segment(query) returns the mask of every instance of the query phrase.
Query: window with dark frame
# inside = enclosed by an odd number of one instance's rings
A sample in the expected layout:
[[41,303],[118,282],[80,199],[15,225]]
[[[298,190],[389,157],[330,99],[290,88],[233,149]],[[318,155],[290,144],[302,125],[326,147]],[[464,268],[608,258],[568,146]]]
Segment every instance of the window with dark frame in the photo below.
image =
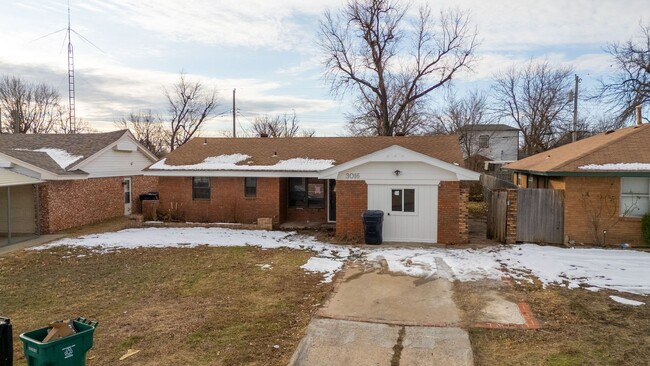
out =
[[325,182],[314,178],[289,178],[289,200],[288,204],[290,208],[325,208]]
[[245,189],[245,197],[249,198],[253,198],[256,197],[257,193],[257,178],[255,177],[245,177],[245,183],[244,181]]
[[194,200],[210,200],[211,196],[210,187],[210,177],[193,177],[192,188],[192,196]]
[[489,135],[480,135],[479,138],[479,148],[489,148]]
[[407,212],[411,213],[415,212],[415,189],[391,189],[391,211],[396,212]]

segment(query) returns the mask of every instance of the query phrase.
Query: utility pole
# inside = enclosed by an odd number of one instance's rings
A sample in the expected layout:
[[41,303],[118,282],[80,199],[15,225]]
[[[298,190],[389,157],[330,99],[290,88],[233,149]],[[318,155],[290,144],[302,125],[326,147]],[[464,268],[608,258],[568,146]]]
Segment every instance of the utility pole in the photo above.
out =
[[575,83],[573,99],[573,125],[572,138],[572,142],[576,142],[577,140],[577,129],[578,111],[577,106],[578,108],[578,97],[579,85],[580,79],[576,73],[575,78]]
[[235,99],[236,93],[236,89],[233,89],[233,98],[232,96],[233,102],[232,112],[233,114],[233,138],[237,137],[236,136],[236,97]]

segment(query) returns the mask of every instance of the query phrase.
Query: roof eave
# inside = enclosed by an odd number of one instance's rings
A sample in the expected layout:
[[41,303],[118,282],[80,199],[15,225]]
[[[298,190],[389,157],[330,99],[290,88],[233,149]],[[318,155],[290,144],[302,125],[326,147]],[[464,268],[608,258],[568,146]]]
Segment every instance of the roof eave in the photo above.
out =
[[606,176],[629,177],[650,177],[650,171],[541,171],[521,169],[505,168],[501,168],[515,173],[520,173],[529,174],[552,177],[554,176],[558,177],[565,176],[599,176],[597,177]]

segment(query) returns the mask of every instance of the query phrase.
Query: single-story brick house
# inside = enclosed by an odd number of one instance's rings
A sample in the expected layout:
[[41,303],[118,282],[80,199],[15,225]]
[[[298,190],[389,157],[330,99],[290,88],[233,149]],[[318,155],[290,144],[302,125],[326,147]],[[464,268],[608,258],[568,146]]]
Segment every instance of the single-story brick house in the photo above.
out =
[[142,170],[158,159],[140,144],[127,129],[108,133],[80,134],[0,134],[0,244],[9,242],[13,235],[14,239],[46,233],[51,233],[66,229],[128,214],[137,209],[133,204],[139,204],[131,196],[156,189],[158,180],[154,177],[143,177]]
[[274,225],[294,221],[328,222],[335,223],[337,236],[357,239],[363,236],[362,212],[369,209],[384,211],[383,237],[384,241],[458,243],[467,241],[467,191],[459,182],[466,180],[478,180],[479,175],[460,166],[463,161],[457,136],[405,137],[229,138],[195,138],[146,170],[144,174],[159,177],[160,209],[176,210],[186,221],[252,223],[261,218],[272,219]]
[[641,216],[649,212],[650,180],[650,125],[643,124],[603,133],[532,156],[507,165],[503,168],[513,172],[514,183],[524,188],[550,188],[564,191],[564,237],[580,243],[599,244],[614,244],[627,243],[635,245],[643,244],[641,228]]

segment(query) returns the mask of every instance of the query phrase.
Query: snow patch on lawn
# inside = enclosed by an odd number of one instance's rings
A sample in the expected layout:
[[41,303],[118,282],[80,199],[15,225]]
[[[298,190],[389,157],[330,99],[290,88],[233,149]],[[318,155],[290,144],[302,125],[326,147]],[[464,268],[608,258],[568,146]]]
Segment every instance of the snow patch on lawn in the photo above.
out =
[[627,305],[636,306],[641,306],[646,304],[643,302],[633,300],[613,295],[610,295],[612,296],[608,296],[615,302]]
[[606,249],[570,249],[529,244],[493,247],[481,249],[419,248],[388,248],[381,246],[366,249],[345,245],[334,245],[321,242],[312,237],[299,235],[292,232],[253,230],[240,230],[216,227],[166,228],[155,227],[132,229],[60,240],[32,249],[44,249],[56,246],[73,246],[89,248],[101,252],[144,247],[156,248],[210,246],[257,246],[265,249],[288,248],[314,251],[314,255],[302,268],[308,271],[324,273],[324,281],[331,281],[333,276],[349,260],[355,260],[374,265],[378,264],[392,272],[417,277],[435,277],[461,281],[470,281],[484,279],[498,279],[508,276],[518,281],[531,281],[536,278],[545,286],[555,284],[572,288],[581,287],[591,291],[607,289],[638,294],[650,294],[650,253],[628,250]]

